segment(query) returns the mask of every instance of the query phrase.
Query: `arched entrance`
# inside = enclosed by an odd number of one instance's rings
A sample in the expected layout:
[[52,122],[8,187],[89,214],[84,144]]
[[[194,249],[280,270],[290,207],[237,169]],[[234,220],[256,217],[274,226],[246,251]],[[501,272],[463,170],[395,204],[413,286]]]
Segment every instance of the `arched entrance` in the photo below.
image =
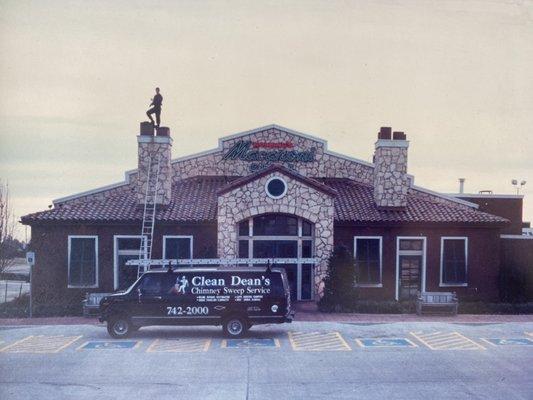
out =
[[[291,215],[272,213],[257,216],[240,221],[238,225],[238,258],[292,258],[297,259],[313,257],[314,241],[314,227],[312,223],[302,218]],[[286,270],[291,290],[291,300],[313,300],[314,292],[313,275],[314,277],[313,265],[297,262],[293,264],[276,264],[276,267],[281,267]]]

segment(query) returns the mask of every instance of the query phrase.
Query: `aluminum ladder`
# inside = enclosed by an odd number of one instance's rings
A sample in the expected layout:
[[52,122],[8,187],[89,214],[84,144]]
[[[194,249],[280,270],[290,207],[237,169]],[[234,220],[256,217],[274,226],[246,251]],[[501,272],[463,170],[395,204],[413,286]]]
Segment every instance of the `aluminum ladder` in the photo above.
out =
[[152,255],[152,246],[156,211],[158,190],[159,188],[159,181],[160,161],[154,162],[150,157],[149,162],[146,189],[144,204],[139,257],[139,261],[144,261],[138,265],[137,279],[150,267],[150,262]]

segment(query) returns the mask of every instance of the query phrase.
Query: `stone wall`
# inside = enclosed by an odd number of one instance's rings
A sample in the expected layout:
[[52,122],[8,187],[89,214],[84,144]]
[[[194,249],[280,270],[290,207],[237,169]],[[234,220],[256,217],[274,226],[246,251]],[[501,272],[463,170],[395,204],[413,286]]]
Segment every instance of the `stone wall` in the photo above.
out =
[[374,198],[375,202],[378,207],[390,208],[405,207],[407,204],[407,196],[409,188],[409,180],[407,176],[407,164],[408,142],[404,140],[377,140],[376,145],[374,164],[375,165],[373,178],[374,192]]
[[[333,234],[334,198],[329,194],[308,186],[279,172],[273,172],[219,196],[218,201],[218,257],[234,258],[238,256],[238,223],[245,219],[267,213],[285,213],[301,217],[314,224],[315,239],[314,248],[314,256],[320,258],[320,262],[315,266],[314,274],[315,284],[315,294],[317,299],[323,295],[323,282],[327,269],[327,260],[333,250]],[[285,196],[279,199],[272,199],[265,193],[265,183],[273,176],[281,176],[287,184],[287,192]]]
[[245,176],[252,172],[253,163],[262,170],[266,165],[240,160],[223,160],[224,155],[239,141],[267,142],[274,143],[290,142],[294,145],[293,149],[297,151],[309,151],[314,148],[315,162],[283,162],[282,164],[305,176],[312,177],[329,177],[348,178],[359,182],[372,184],[373,168],[367,164],[325,152],[325,142],[309,138],[275,128],[271,128],[237,137],[222,140],[222,150],[202,155],[190,157],[172,162],[174,181],[194,176],[206,175]]
[[[138,138],[138,172],[136,178],[137,198],[138,204],[144,204],[145,200],[148,181],[148,175],[150,167],[150,162],[152,163],[151,174],[157,174],[157,162],[159,161],[157,204],[169,204],[171,199],[171,182],[172,184],[171,155],[172,139],[169,137],[147,136],[140,135]],[[154,198],[149,198],[147,203],[153,203]]]

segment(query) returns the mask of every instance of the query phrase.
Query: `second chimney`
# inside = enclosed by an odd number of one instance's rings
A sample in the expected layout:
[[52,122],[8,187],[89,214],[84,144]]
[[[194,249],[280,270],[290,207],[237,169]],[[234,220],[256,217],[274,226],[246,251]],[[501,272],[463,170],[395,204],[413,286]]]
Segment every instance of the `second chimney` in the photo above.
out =
[[407,176],[407,163],[408,147],[409,143],[406,139],[406,135],[402,132],[393,132],[391,136],[391,127],[382,127],[378,135],[378,139],[375,144],[374,165],[374,201],[378,208],[389,209],[405,208],[407,204],[407,197],[409,186],[409,180]]
[[138,204],[144,204],[146,202],[150,204],[154,202],[153,197],[147,196],[147,186],[149,183],[149,174],[152,184],[156,184],[157,165],[159,161],[159,172],[157,178],[157,204],[168,205],[171,199],[171,153],[172,141],[169,128],[165,127],[159,127],[155,129],[156,133],[154,137],[154,126],[147,122],[142,122],[140,128],[140,134],[137,138],[138,144],[138,165],[137,190],[137,200]]

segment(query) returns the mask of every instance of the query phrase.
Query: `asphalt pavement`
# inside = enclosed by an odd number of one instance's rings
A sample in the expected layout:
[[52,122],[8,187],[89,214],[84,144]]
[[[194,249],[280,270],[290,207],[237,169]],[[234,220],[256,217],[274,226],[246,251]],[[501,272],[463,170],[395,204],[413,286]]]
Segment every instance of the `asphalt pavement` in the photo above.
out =
[[533,322],[493,323],[417,322],[373,323],[296,322],[292,324],[256,326],[244,340],[226,340],[217,327],[156,327],[144,328],[126,340],[111,340],[103,326],[84,325],[0,326],[0,398],[5,399],[218,399],[432,399],[533,399]]

